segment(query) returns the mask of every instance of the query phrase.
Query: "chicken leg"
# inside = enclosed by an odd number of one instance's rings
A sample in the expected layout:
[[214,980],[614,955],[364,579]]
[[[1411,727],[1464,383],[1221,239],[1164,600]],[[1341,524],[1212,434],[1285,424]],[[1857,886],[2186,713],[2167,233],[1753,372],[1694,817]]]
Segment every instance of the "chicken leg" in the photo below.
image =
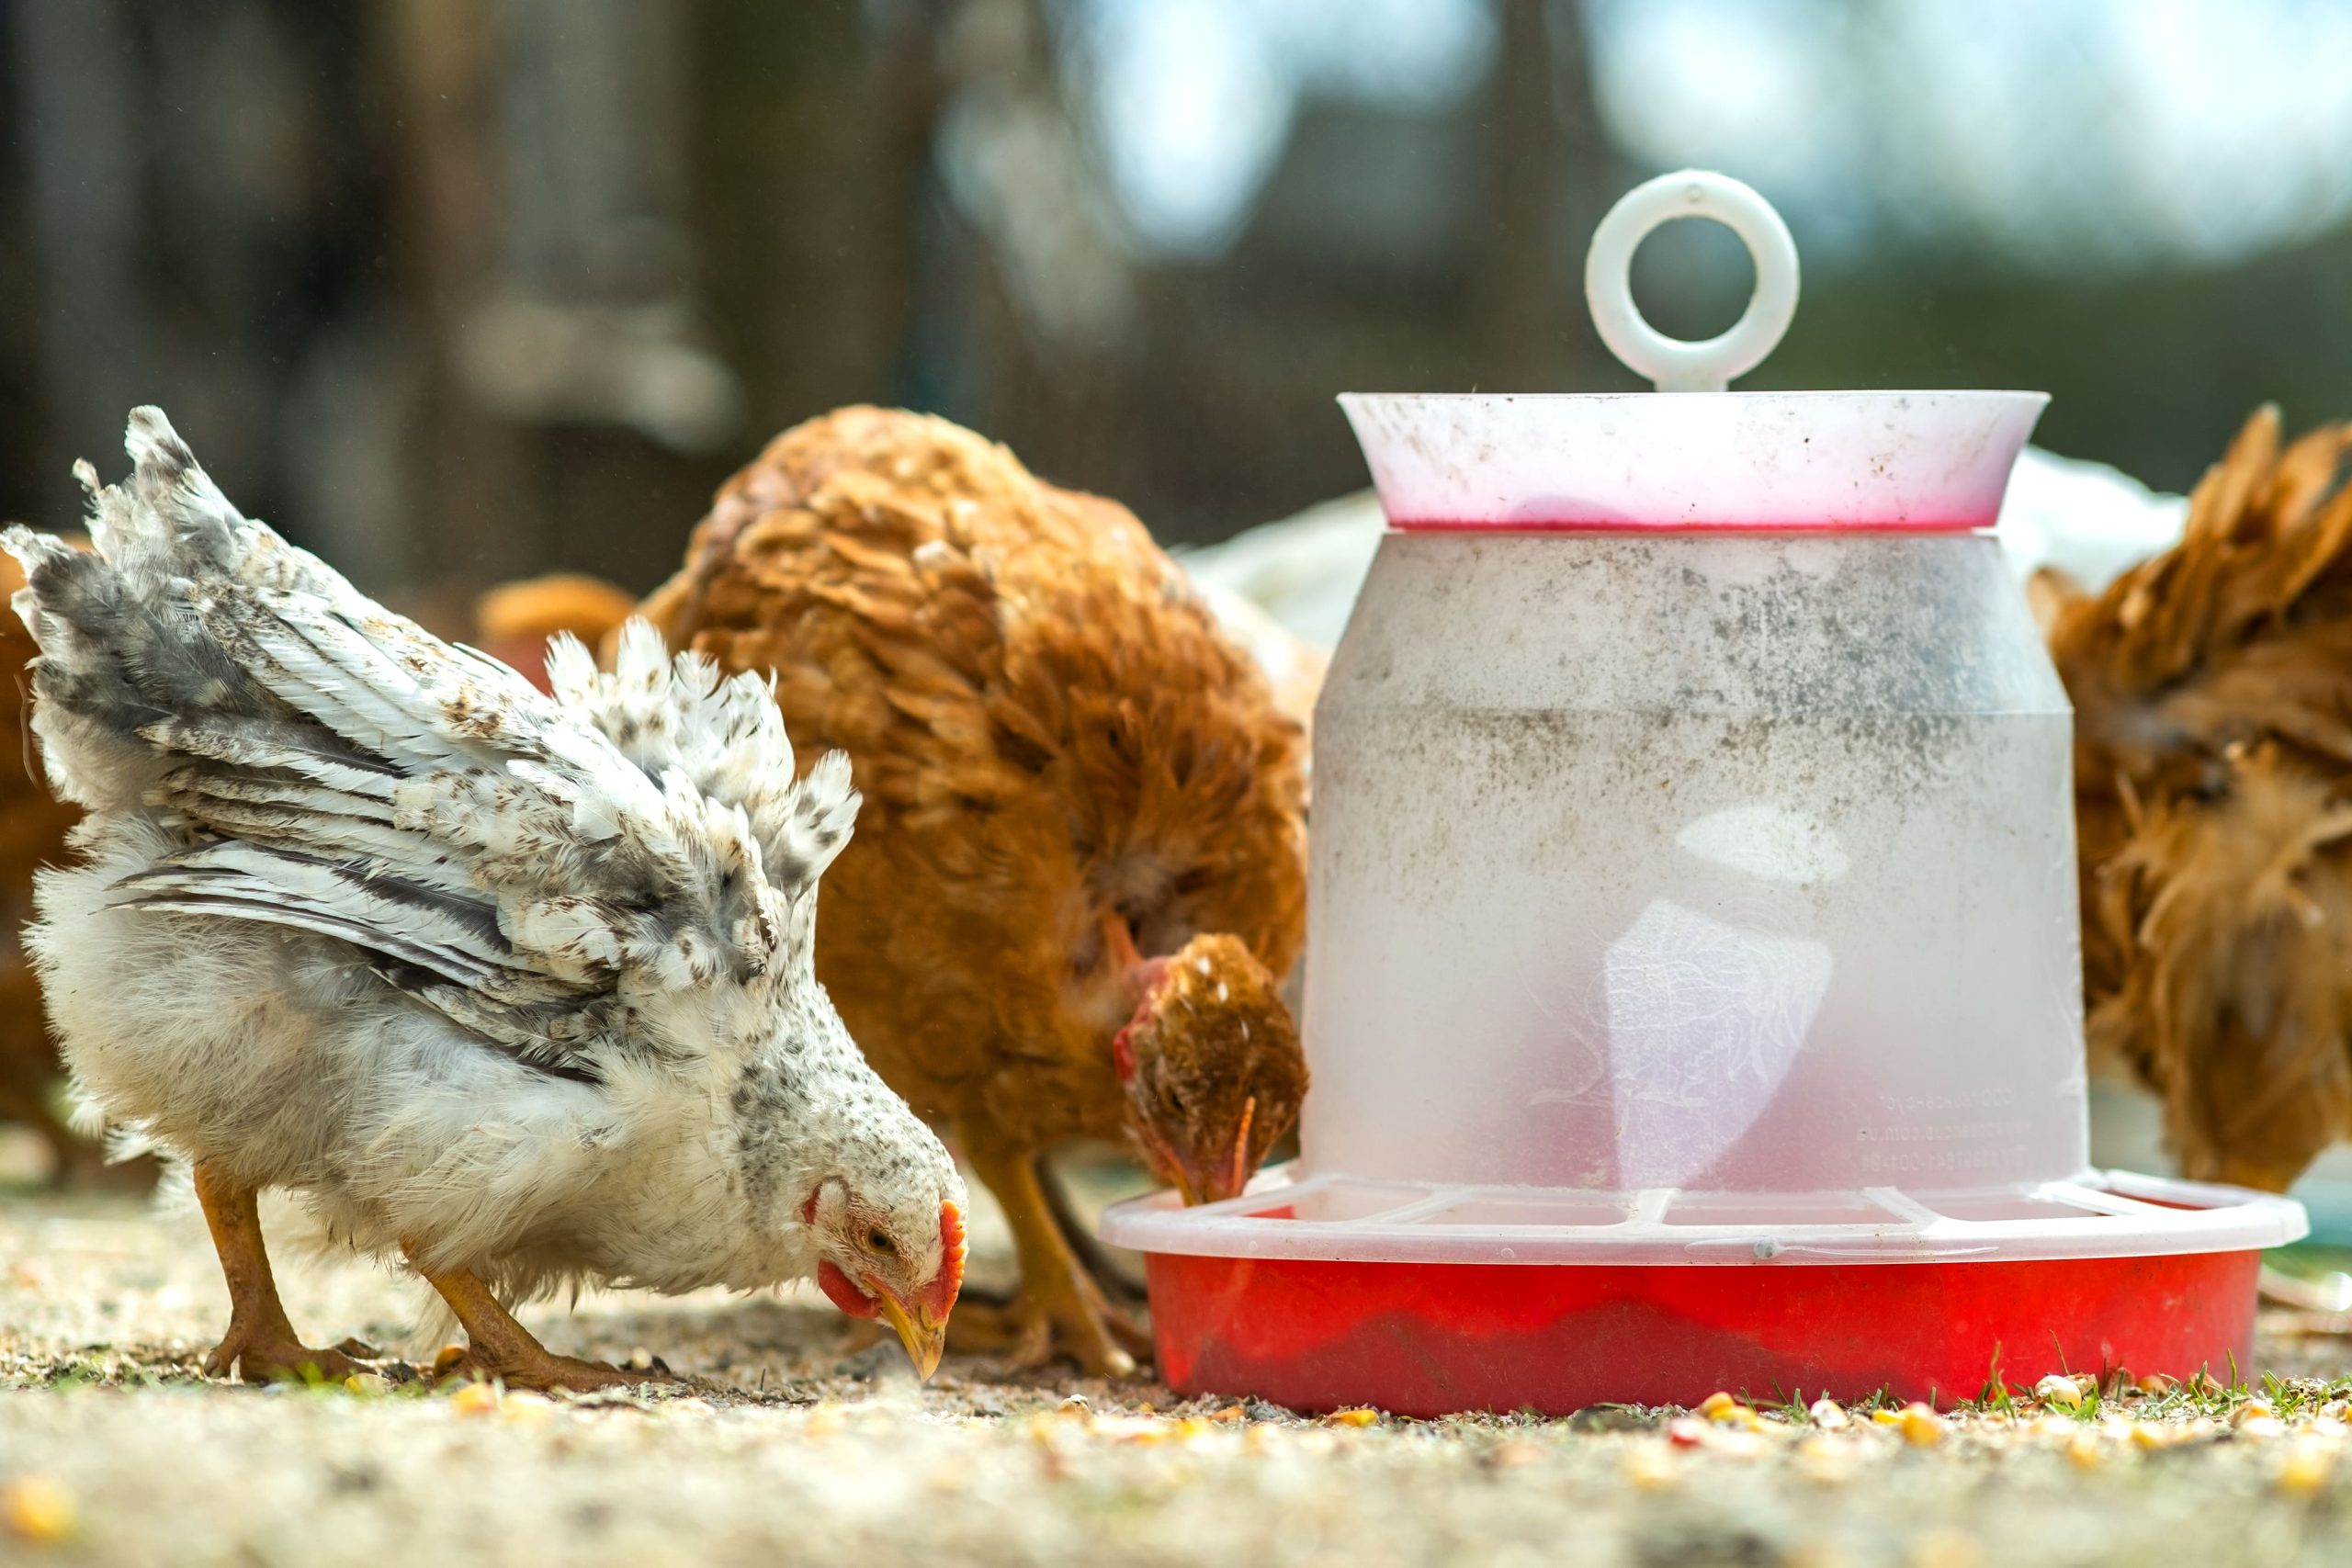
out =
[[[1146,1304],[1148,1292],[1143,1282],[1128,1277],[1078,1214],[1071,1202],[1068,1184],[1049,1162],[1038,1162],[1044,1190],[1055,1221],[1064,1237],[1069,1241],[1080,1262],[1098,1285],[1105,1299],[1125,1311]],[[1150,1336],[1137,1326],[1134,1334],[1138,1343],[1127,1347],[1140,1356],[1148,1352]]]
[[224,1272],[231,1297],[231,1323],[226,1336],[203,1364],[208,1376],[227,1376],[233,1368],[245,1382],[340,1380],[361,1369],[359,1363],[339,1350],[311,1348],[296,1337],[277,1293],[258,1219],[255,1190],[233,1182],[214,1167],[199,1161],[193,1169],[195,1188]]
[[1093,1375],[1128,1376],[1136,1369],[1129,1346],[1147,1351],[1149,1340],[1107,1302],[1057,1223],[1033,1155],[974,1144],[967,1148],[973,1170],[996,1196],[1015,1238],[1021,1271],[1021,1292],[1003,1309],[972,1311],[986,1304],[973,1302],[959,1310],[950,1327],[951,1344],[958,1350],[1007,1353],[1021,1364],[1035,1364],[1065,1353]]
[[433,1272],[418,1262],[419,1248],[410,1244],[403,1248],[412,1263],[443,1298],[468,1333],[469,1348],[444,1375],[463,1381],[495,1379],[513,1388],[584,1392],[651,1381],[658,1374],[628,1372],[612,1366],[549,1353],[497,1300],[486,1284],[469,1269]]

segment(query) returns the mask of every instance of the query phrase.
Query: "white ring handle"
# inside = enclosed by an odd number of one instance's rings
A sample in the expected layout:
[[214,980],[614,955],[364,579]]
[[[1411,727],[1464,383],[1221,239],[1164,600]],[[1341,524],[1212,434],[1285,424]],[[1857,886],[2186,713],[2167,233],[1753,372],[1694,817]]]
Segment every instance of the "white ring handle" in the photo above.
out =
[[[1666,392],[1724,391],[1729,381],[1751,370],[1772,352],[1792,319],[1799,292],[1798,259],[1791,232],[1774,209],[1749,186],[1715,172],[1687,170],[1653,178],[1630,191],[1616,203],[1596,229],[1588,255],[1584,288],[1599,335],[1615,356]],[[1710,218],[1729,227],[1747,246],[1755,269],[1755,290],[1740,321],[1717,337],[1695,343],[1667,337],[1644,320],[1631,294],[1630,265],[1634,253],[1649,232],[1665,222],[1683,218]]]

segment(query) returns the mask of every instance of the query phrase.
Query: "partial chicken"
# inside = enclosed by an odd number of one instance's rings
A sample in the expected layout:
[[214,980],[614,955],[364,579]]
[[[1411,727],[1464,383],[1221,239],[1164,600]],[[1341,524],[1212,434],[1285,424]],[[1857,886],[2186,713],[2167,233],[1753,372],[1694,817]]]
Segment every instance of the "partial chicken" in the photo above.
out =
[[593,650],[603,646],[635,612],[636,600],[623,590],[596,578],[572,573],[557,573],[503,584],[481,595],[475,605],[475,646],[519,671],[544,693],[552,690],[546,663],[550,639],[567,633]]
[[2282,449],[2278,411],[2257,412],[2194,493],[2181,543],[2090,596],[2047,574],[2035,584],[2056,662],[2076,709],[2076,776],[2089,1032],[2094,1051],[2124,1060],[2164,1101],[2168,1137],[2188,1175],[2283,1190],[2332,1142],[2352,1134],[2352,492],[2338,481],[2352,426],[2324,426]]
[[457,1373],[575,1389],[630,1381],[629,1373],[547,1352],[506,1305],[591,1280],[671,1292],[814,1278],[845,1311],[888,1318],[928,1375],[962,1276],[964,1188],[939,1141],[867,1067],[811,973],[818,878],[847,841],[857,804],[842,759],[820,759],[802,780],[765,682],[720,682],[705,660],[669,660],[649,627],[624,640],[617,673],[602,677],[576,641],[555,649],[551,699],[501,665],[433,639],[230,505],[157,410],[130,421],[130,481],[93,491],[94,556],[17,527],[6,539],[29,578],[16,604],[38,641],[35,720],[57,791],[85,808],[78,866],[42,874],[31,942],[70,1069],[111,1122],[187,1159],[231,1289],[232,1322],[208,1369],[254,1378],[342,1375],[351,1358],[298,1340],[276,1293],[254,1205],[261,1189],[299,1190],[329,1233],[365,1253],[401,1257],[438,1292],[470,1338]]
[[1066,1139],[1125,1137],[1160,1176],[1195,1201],[1236,1194],[1295,1117],[1307,1082],[1298,1035],[1277,990],[1303,942],[1305,877],[1301,733],[1184,577],[1124,507],[1038,482],[1009,452],[941,419],[852,407],[789,430],[722,489],[692,541],[684,569],[645,606],[670,640],[736,671],[775,671],[787,724],[805,739],[847,751],[868,807],[860,835],[825,882],[817,971],[883,1077],[944,1127],[1004,1207],[1018,1245],[1023,1293],[990,1328],[1027,1359],[1060,1350],[1095,1371],[1127,1371],[1145,1339],[1109,1305],[1053,1214],[1039,1158]]
[[[59,1116],[56,1100],[61,1068],[41,1005],[39,983],[21,937],[33,914],[32,895],[36,870],[66,859],[66,836],[80,812],[57,799],[42,777],[28,728],[30,698],[20,671],[37,651],[28,632],[11,618],[0,617],[0,657],[10,677],[0,688],[6,733],[19,738],[19,749],[0,765],[0,1119],[28,1126],[48,1147],[51,1179],[60,1182],[91,1178],[101,1165],[98,1147],[74,1135]],[[0,592],[12,593],[24,585],[14,561],[0,560]]]

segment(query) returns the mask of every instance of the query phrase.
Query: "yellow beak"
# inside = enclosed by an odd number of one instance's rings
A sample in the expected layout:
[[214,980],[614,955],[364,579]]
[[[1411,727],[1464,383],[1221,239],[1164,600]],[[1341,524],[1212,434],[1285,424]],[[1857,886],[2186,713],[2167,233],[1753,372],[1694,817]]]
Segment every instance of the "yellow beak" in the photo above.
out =
[[899,1337],[921,1380],[927,1381],[933,1373],[944,1353],[947,1321],[943,1317],[934,1323],[920,1306],[912,1314],[889,1291],[869,1277],[865,1282],[878,1305],[881,1314]]

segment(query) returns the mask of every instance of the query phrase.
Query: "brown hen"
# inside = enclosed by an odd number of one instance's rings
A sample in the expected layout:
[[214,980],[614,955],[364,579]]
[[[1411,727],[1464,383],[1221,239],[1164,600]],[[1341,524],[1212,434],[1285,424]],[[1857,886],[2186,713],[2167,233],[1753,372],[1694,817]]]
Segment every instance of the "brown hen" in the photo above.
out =
[[2127,1063],[2164,1100],[2168,1137],[2188,1175],[2283,1190],[2333,1141],[2352,1134],[2352,492],[2337,483],[2352,427],[2323,427],[2281,450],[2278,411],[2261,409],[2195,491],[2182,541],[2092,598],[2048,578],[2038,583],[2056,661],[2077,711],[2075,758],[2089,1032],[2093,1051]]
[[1019,1247],[1024,1291],[997,1328],[1030,1357],[1062,1350],[1094,1371],[1125,1370],[1144,1341],[1106,1303],[1052,1213],[1038,1160],[1065,1139],[1125,1137],[1160,1176],[1197,1201],[1234,1194],[1295,1117],[1306,1079],[1295,1029],[1277,989],[1302,945],[1305,895],[1302,736],[1182,576],[1125,507],[1039,482],[1006,450],[935,417],[852,407],[789,430],[724,487],[693,538],[685,568],[645,606],[674,647],[701,649],[726,669],[772,671],[799,753],[846,750],[865,799],[854,840],[822,885],[818,972],[872,1061],[919,1111],[947,1126],[1005,1210]]

